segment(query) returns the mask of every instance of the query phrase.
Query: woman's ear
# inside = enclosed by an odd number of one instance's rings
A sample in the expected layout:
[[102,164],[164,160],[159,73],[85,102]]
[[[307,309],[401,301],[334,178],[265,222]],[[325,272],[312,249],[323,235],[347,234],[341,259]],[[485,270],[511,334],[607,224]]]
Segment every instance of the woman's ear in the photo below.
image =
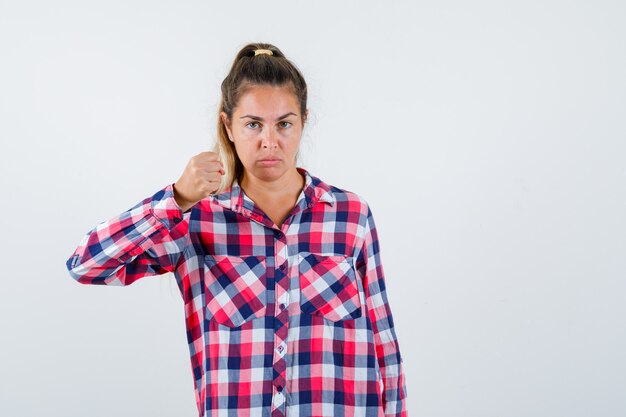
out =
[[228,135],[229,140],[233,142],[230,121],[227,114],[224,111],[220,112],[220,116],[221,120],[224,125]]

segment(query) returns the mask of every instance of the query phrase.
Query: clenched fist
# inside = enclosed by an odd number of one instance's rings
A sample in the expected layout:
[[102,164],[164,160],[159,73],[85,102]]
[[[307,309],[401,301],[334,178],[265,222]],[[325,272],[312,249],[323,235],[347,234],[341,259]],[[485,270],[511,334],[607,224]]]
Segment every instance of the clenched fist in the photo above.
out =
[[222,162],[218,158],[218,154],[210,151],[206,151],[193,156],[190,160],[180,178],[174,184],[174,197],[179,206],[186,211],[199,201],[218,189],[221,181],[221,176],[225,173]]

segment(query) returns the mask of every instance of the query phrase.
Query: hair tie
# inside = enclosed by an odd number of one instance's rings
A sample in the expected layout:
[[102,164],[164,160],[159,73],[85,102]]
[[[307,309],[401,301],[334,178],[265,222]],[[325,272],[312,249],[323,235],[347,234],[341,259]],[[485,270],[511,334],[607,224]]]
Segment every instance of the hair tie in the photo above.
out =
[[254,51],[256,56],[260,54],[264,54],[273,55],[273,52],[271,50],[267,49],[258,49]]

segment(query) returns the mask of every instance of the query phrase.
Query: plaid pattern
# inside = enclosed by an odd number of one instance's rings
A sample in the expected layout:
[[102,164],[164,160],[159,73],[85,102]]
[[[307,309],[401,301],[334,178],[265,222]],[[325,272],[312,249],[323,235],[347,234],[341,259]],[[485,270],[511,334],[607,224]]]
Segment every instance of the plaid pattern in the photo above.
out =
[[121,214],[101,223],[87,233],[66,263],[70,275],[81,284],[126,286],[143,277],[173,272],[182,297],[199,417],[246,416],[293,417],[344,416],[406,416],[406,386],[401,356],[386,292],[376,227],[369,205],[356,194],[327,184],[299,166],[298,170],[305,178],[305,185],[292,211],[280,229],[256,206],[236,182],[224,192],[206,197],[184,213],[173,198],[173,184],[168,185]]

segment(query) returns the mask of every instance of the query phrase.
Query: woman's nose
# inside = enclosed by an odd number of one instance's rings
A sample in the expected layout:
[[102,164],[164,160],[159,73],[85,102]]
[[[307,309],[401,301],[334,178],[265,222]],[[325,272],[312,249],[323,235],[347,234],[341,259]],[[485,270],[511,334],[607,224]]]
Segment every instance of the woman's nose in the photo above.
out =
[[277,146],[276,135],[271,129],[268,129],[264,134],[262,138],[262,146],[265,148],[273,148]]

